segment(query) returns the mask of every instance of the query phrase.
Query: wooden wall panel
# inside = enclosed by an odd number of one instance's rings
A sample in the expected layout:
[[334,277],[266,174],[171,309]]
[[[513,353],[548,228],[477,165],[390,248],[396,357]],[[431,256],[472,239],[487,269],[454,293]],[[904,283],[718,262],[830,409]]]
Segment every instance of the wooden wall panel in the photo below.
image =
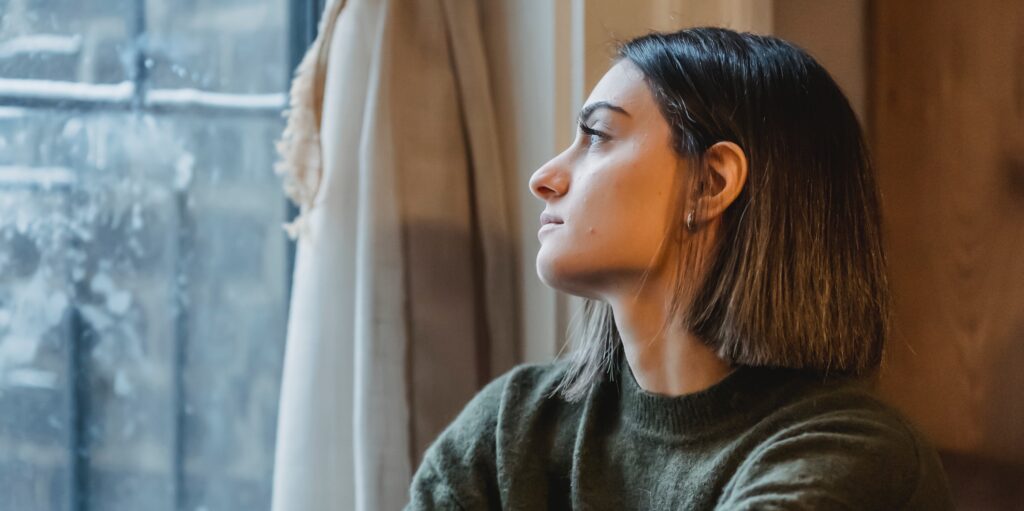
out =
[[1024,2],[1017,0],[956,1],[952,0],[873,1],[869,6],[869,120],[872,145],[882,190],[895,303],[895,323],[881,383],[884,396],[905,411],[936,442],[953,465],[964,459],[1019,474],[1024,461]]

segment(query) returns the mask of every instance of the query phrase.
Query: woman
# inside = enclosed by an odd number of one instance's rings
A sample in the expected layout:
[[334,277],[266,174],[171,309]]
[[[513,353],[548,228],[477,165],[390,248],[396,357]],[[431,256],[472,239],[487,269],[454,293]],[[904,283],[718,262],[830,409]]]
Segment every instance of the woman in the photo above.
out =
[[952,508],[947,481],[935,452],[898,413],[874,399],[867,388],[880,363],[889,311],[878,192],[860,127],[846,99],[827,72],[808,54],[781,39],[704,27],[640,37],[621,45],[616,62],[596,86],[582,110],[576,141],[532,175],[530,189],[545,203],[536,272],[547,285],[586,299],[582,324],[575,328],[574,352],[548,364],[522,364],[486,385],[428,449],[413,479],[409,509],[675,509],[940,510]]

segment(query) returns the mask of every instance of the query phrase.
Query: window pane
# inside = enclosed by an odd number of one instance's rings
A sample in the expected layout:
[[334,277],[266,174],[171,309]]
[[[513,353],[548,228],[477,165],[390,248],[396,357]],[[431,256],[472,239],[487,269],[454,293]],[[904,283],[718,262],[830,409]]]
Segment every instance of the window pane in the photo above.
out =
[[[103,113],[81,114],[7,109],[0,112],[0,138],[7,147],[0,168],[0,379],[0,444],[18,448],[0,449],[0,493],[14,497],[0,502],[0,509],[65,509],[76,494],[92,509],[175,509],[177,499],[187,508],[256,509],[268,507],[278,387],[286,316],[287,246],[279,224],[286,217],[277,179],[271,171],[273,138],[281,131],[279,119],[140,115]],[[73,444],[82,455],[76,469],[69,454]]]
[[[146,91],[165,90],[150,97],[160,113],[106,109],[110,102],[80,110],[64,109],[75,102],[26,103],[29,107],[0,107],[0,411],[0,510],[104,510],[269,509],[278,391],[287,313],[288,247],[281,225],[287,214],[278,179],[273,173],[273,143],[284,126],[273,105],[287,83],[285,0],[220,1],[145,0]],[[130,76],[132,49],[125,46],[143,1],[66,1],[0,0],[0,77],[114,83]],[[100,65],[78,53],[57,65],[40,64],[56,57],[3,52],[2,48],[56,49],[58,39],[30,39],[39,34],[71,34],[76,41],[111,40],[124,36],[115,48],[117,73],[82,72]],[[196,87],[233,96],[178,94],[172,87]],[[201,108],[205,102],[231,108]],[[278,93],[251,98],[244,93]]]
[[245,93],[283,92],[287,86],[287,45],[284,36],[284,25],[287,19],[287,2],[283,0],[147,0],[148,62],[151,87],[160,89],[185,87],[214,92]]
[[132,50],[133,28],[131,15],[135,0],[0,0],[0,78],[40,79],[94,83],[115,83],[129,78]]
[[[4,281],[0,312],[6,322],[0,328],[0,408],[7,411],[0,437],[21,447],[23,454],[6,461],[30,467],[36,481],[11,509],[73,509],[71,499],[81,499],[94,509],[171,509],[172,477],[175,416],[174,367],[176,328],[174,317],[175,273],[180,250],[175,239],[182,219],[170,177],[158,162],[173,153],[168,132],[151,118],[129,114],[94,114],[82,116],[52,111],[23,111],[0,120],[0,138],[14,141],[5,153],[13,159],[0,166],[0,236],[13,242],[1,244],[0,280]],[[0,473],[1,487],[15,489],[13,469]],[[63,443],[66,452],[59,457],[43,450]]]
[[[0,489],[4,496],[0,503],[1,509],[66,509],[73,427],[70,412],[73,396],[70,390],[68,362],[72,354],[66,341],[69,335],[70,273],[66,259],[56,255],[66,251],[69,244],[66,232],[53,226],[55,217],[64,217],[71,206],[69,183],[73,177],[66,169],[40,167],[38,174],[30,176],[21,168],[4,165],[0,167],[0,411]],[[0,124],[5,127],[18,121],[19,111],[0,111]]]
[[[188,195],[192,253],[186,258],[188,327],[183,378],[185,401],[184,459],[186,478],[185,509],[269,509],[278,391],[285,335],[288,271],[286,238],[280,225],[287,214],[278,179],[270,170],[274,156],[269,142],[284,128],[276,118],[241,123],[231,119],[182,118],[172,120],[176,130],[191,137],[188,153],[196,158]],[[191,158],[178,159],[177,177],[186,181]]]

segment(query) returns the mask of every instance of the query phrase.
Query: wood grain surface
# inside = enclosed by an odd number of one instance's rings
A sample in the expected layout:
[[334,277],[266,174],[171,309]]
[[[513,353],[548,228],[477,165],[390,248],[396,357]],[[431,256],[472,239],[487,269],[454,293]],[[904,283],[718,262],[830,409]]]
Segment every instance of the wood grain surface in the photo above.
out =
[[[894,326],[880,383],[884,396],[904,411],[945,453],[953,479],[985,470],[960,470],[967,459],[974,467],[989,467],[996,473],[1019,472],[1024,463],[1024,1],[992,0],[973,2],[938,0],[877,1],[869,3],[869,112],[870,138],[882,192],[891,282],[895,297]],[[1000,495],[1022,499],[1015,504],[984,506],[978,509],[1021,509],[1024,497],[1019,488],[1001,488]]]

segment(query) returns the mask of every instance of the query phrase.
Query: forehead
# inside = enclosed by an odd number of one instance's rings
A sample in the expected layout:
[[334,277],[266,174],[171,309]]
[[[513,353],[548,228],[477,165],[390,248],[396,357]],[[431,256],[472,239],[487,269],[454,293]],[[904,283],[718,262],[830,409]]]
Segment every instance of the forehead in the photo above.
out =
[[621,59],[610,68],[595,86],[587,100],[586,104],[604,101],[620,106],[630,113],[635,119],[639,114],[643,115],[656,105],[645,82],[643,73],[637,66],[627,59]]

